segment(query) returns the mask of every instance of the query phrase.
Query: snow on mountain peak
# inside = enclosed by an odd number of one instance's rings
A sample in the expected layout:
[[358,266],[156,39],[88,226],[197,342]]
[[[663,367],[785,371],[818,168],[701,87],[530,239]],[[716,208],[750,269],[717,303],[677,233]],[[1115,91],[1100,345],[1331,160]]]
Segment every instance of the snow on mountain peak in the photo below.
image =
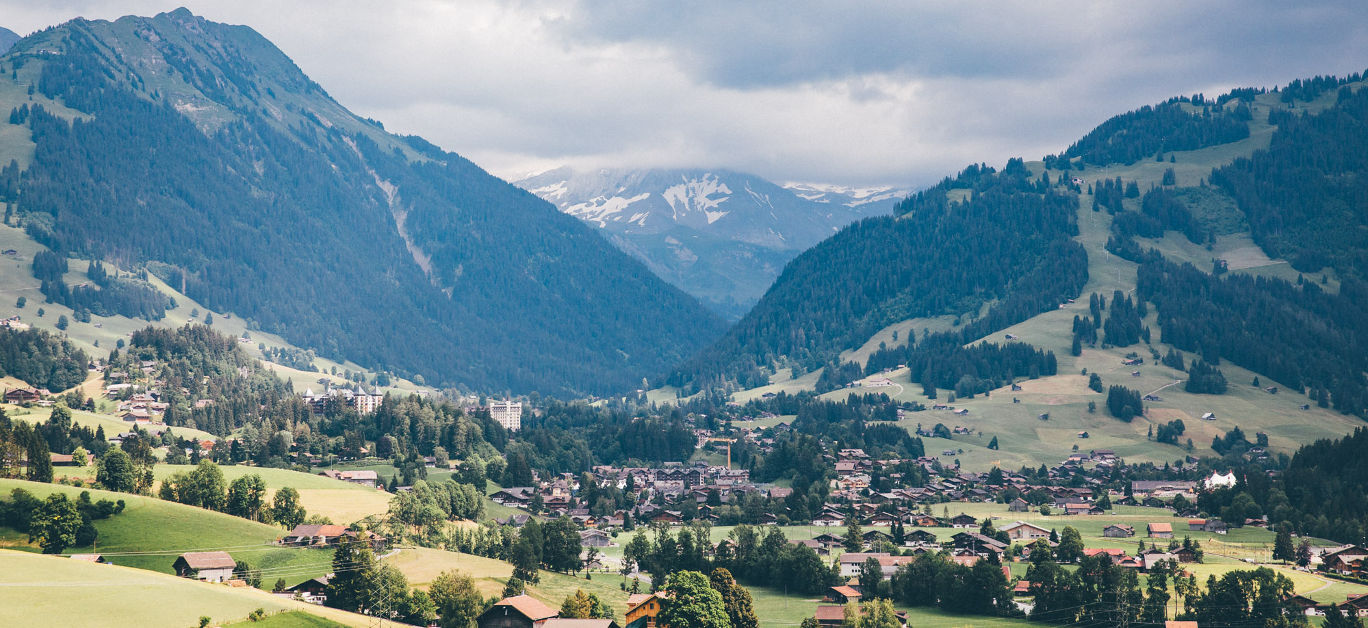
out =
[[693,212],[703,212],[709,225],[728,215],[729,211],[714,211],[718,206],[730,199],[731,190],[712,173],[706,173],[700,178],[691,178],[681,175],[682,183],[671,186],[663,192],[662,196],[670,206],[675,220],[679,221],[681,214],[686,215]]

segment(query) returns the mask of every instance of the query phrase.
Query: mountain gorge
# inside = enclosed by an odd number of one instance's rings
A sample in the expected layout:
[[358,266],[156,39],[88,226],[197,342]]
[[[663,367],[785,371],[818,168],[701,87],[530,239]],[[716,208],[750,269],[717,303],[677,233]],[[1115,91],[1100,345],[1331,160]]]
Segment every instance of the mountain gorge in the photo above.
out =
[[25,137],[4,148],[17,184],[4,187],[8,221],[63,256],[114,261],[124,268],[144,268],[203,304],[238,315],[301,346],[439,384],[477,389],[579,395],[630,389],[675,364],[721,332],[722,321],[577,220],[455,155],[418,138],[393,135],[335,102],[284,54],[250,28],[212,23],[182,9],[150,18],[126,17],[113,22],[76,20],[22,39],[0,59],[0,99]]
[[601,170],[585,173],[562,167],[514,183],[555,204],[560,210],[602,230],[620,249],[642,260],[657,275],[700,299],[725,316],[738,319],[763,294],[790,259],[847,224],[864,217],[888,213],[907,192],[893,188],[846,189],[841,187],[794,184],[782,186],[753,175],[723,170]]

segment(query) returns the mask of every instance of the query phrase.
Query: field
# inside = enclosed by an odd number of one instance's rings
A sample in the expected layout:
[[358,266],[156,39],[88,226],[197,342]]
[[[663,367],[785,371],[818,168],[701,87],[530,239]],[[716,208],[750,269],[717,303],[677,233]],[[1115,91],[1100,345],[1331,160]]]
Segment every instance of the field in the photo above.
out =
[[[444,570],[457,569],[474,578],[481,593],[486,596],[498,596],[512,573],[512,566],[506,562],[474,555],[424,548],[402,549],[397,555],[385,560],[404,573],[413,587],[425,588]],[[626,608],[627,593],[620,589],[621,576],[614,574],[596,574],[590,579],[542,570],[539,584],[528,588],[528,593],[554,609],[559,608],[564,599],[580,588],[595,594],[612,608],[620,623]]]
[[219,622],[243,619],[257,608],[269,612],[298,611],[275,618],[267,626],[367,626],[370,618],[284,599],[250,588],[236,588],[184,579],[164,574],[112,565],[99,565],[55,556],[0,550],[0,587],[7,602],[0,605],[0,626],[117,627],[129,626],[181,628],[197,625],[199,616],[209,616]]
[[[319,514],[327,517],[337,524],[346,525],[373,514],[382,515],[387,512],[391,495],[386,492],[316,474],[306,473],[283,469],[236,465],[219,467],[228,483],[241,476],[253,474],[260,475],[273,496],[275,490],[284,487],[294,487],[300,494],[300,501],[309,514]],[[178,471],[190,471],[194,466],[158,464],[154,469],[154,475],[160,481]]]
[[[236,559],[244,560],[263,571],[263,583],[268,586],[281,577],[290,585],[327,573],[331,567],[332,550],[278,547],[272,543],[285,532],[280,528],[202,509],[164,501],[154,498],[95,490],[90,490],[92,499],[124,500],[127,506],[123,513],[95,523],[99,535],[94,547],[73,547],[66,549],[67,554],[99,552],[115,564],[173,574],[172,563],[179,554],[189,551],[226,550]],[[73,499],[82,491],[72,487],[5,479],[0,481],[0,494],[7,495],[13,488],[23,488],[41,499],[54,492],[63,492]],[[37,548],[28,544],[25,536],[7,528],[0,528],[0,547],[37,552]]]
[[[946,464],[958,460],[967,471],[1057,464],[1075,450],[1112,449],[1129,462],[1171,462],[1190,454],[1184,447],[1157,443],[1147,438],[1151,427],[1181,418],[1188,430],[1178,439],[1181,446],[1191,439],[1194,455],[1211,455],[1210,440],[1237,425],[1248,434],[1267,433],[1272,451],[1290,453],[1306,442],[1343,436],[1362,422],[1316,406],[1307,397],[1287,390],[1273,396],[1251,385],[1257,374],[1227,362],[1219,364],[1230,386],[1225,395],[1195,395],[1181,390],[1187,374],[1158,364],[1145,344],[1117,349],[1085,348],[1079,357],[1070,355],[1072,317],[1088,315],[1087,295],[1096,292],[1110,299],[1113,291],[1134,292],[1137,266],[1104,250],[1112,218],[1107,212],[1091,212],[1091,195],[1081,195],[1078,241],[1089,254],[1089,280],[1079,300],[972,342],[1004,342],[1008,334],[1036,347],[1055,352],[1059,375],[1019,383],[1024,390],[1013,392],[1007,386],[976,397],[955,399],[954,408],[969,410],[968,416],[933,410],[916,413],[901,422],[904,427],[963,426],[974,432],[951,439],[924,438],[927,454],[941,456]],[[1269,106],[1276,106],[1276,94],[1258,98],[1250,138],[1230,144],[1172,154],[1174,163],[1142,160],[1134,164],[1069,172],[1090,184],[1115,177],[1137,181],[1141,190],[1160,184],[1164,171],[1173,168],[1179,186],[1198,186],[1213,168],[1266,146],[1274,129],[1266,123]],[[1171,231],[1163,239],[1142,239],[1142,246],[1158,248],[1167,256],[1209,270],[1212,258],[1228,259],[1232,272],[1295,280],[1297,274],[1285,261],[1268,258],[1246,233],[1220,234],[1210,251]],[[1087,390],[1085,372],[1098,374],[1106,387],[1117,383],[1163,400],[1146,403],[1148,413],[1127,424],[1105,414],[1105,394]],[[945,317],[909,319],[889,326],[858,347],[842,354],[844,359],[863,362],[879,344],[898,345],[911,329],[950,329]],[[881,373],[896,385],[887,388],[841,389],[826,394],[827,399],[843,399],[851,392],[885,392],[897,400],[932,405],[903,369]],[[732,399],[744,402],[766,392],[812,390],[817,372],[794,379],[782,369],[768,386],[736,393]],[[1153,349],[1165,354],[1170,348],[1161,342],[1156,312],[1151,311],[1145,323],[1153,332]],[[1122,361],[1133,351],[1146,361],[1139,367],[1123,366]],[[1230,202],[1219,194],[1204,193],[1211,207]],[[1326,287],[1336,291],[1339,279],[1329,272]],[[1042,162],[1027,163],[1036,177],[1044,170]],[[996,435],[1001,448],[989,451],[986,446]],[[950,391],[941,390],[936,402],[947,403]],[[1128,208],[1138,208],[1139,199],[1126,199]],[[1208,411],[1216,416],[1214,421],[1199,420]],[[1097,412],[1087,412],[1089,401],[1097,404]],[[1230,212],[1229,207],[1218,207],[1212,212]],[[1311,108],[1325,106],[1324,97]]]

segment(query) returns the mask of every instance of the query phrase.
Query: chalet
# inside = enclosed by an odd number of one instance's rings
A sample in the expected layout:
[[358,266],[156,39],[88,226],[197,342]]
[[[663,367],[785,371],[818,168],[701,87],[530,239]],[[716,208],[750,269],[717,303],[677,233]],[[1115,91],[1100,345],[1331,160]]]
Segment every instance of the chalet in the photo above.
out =
[[232,574],[235,567],[235,560],[225,551],[212,551],[210,552],[191,552],[182,554],[173,562],[173,567],[178,576],[213,582],[222,582],[232,578]]
[[1149,538],[1174,538],[1174,535],[1171,524],[1166,522],[1160,522],[1158,523],[1149,523],[1147,526],[1147,533]]
[[612,619],[606,618],[565,618],[555,617],[546,620],[539,624],[539,628],[619,628],[618,624]]
[[627,610],[625,614],[626,625],[630,628],[655,628],[655,618],[661,611],[663,607],[663,601],[668,597],[662,592],[646,594],[631,594],[627,601]]
[[363,543],[370,547],[371,550],[377,553],[385,551],[389,546],[389,541],[387,537],[382,536],[370,531],[360,532],[348,530],[343,533],[342,542],[357,543]]
[[945,525],[936,517],[929,515],[913,515],[911,518],[909,523],[914,526],[921,527],[941,527]]
[[1325,611],[1325,607],[1313,600],[1304,596],[1294,594],[1284,599],[1284,606],[1296,609],[1302,614],[1308,616],[1315,616],[1322,615]]
[[1134,536],[1135,532],[1132,526],[1116,524],[1106,526],[1103,530],[1103,536],[1110,538],[1128,538]]
[[1116,548],[1085,548],[1083,554],[1087,557],[1092,557],[1101,554],[1107,555],[1111,560],[1115,564],[1127,557],[1123,549]]
[[478,628],[533,628],[548,619],[556,617],[558,613],[536,599],[526,595],[520,595],[502,599],[476,618]]
[[1193,563],[1197,562],[1197,555],[1194,549],[1186,548],[1181,548],[1173,551],[1173,553],[1177,558],[1180,563]]
[[843,539],[835,535],[828,533],[824,533],[817,536],[812,539],[827,548],[837,547],[843,544]]
[[1030,504],[1023,499],[1018,497],[1009,502],[1008,507],[1008,512],[1029,512],[1030,508]]
[[953,547],[973,550],[977,552],[989,551],[998,552],[1004,551],[1008,544],[1002,542],[995,538],[986,536],[977,532],[959,532],[952,536],[951,540]]
[[1064,505],[1064,515],[1085,515],[1094,514],[1093,511],[1096,507],[1090,504],[1084,503],[1070,503]]
[[99,564],[106,564],[109,562],[100,554],[73,554],[68,557],[74,560]]
[[1098,449],[1090,451],[1091,458],[1095,460],[1115,460],[1117,457],[1114,451],[1109,449]]
[[1016,541],[1029,541],[1041,538],[1048,538],[1050,535],[1050,531],[1037,525],[1020,521],[1014,522],[999,529],[1006,533],[1011,540]]
[[343,526],[335,525],[302,524],[297,526],[281,539],[281,544],[305,546],[320,546],[337,545],[347,530]]
[[320,605],[326,603],[326,590],[331,575],[309,579],[286,589],[283,592],[293,598],[297,598],[306,602]]
[[967,408],[962,408],[954,411],[954,415],[964,416],[970,413]]
[[1220,534],[1226,534],[1228,531],[1228,525],[1220,519],[1188,519],[1189,531],[1199,531]]
[[906,541],[911,543],[926,544],[933,544],[938,540],[934,533],[924,530],[915,530],[905,535]]
[[581,545],[587,547],[608,547],[612,545],[612,541],[610,535],[602,530],[594,529],[582,530],[579,534],[581,541]]
[[976,518],[964,513],[962,513],[950,519],[950,527],[959,528],[970,528],[977,527],[978,523]]
[[320,473],[320,475],[372,488],[376,488],[379,480],[378,473],[373,470],[354,470],[340,471],[329,469]]
[[840,556],[838,560],[840,573],[841,577],[851,577],[858,576],[863,565],[867,559],[872,558],[878,560],[882,564],[883,559],[888,558],[913,558],[911,557],[891,557],[889,553],[866,552],[846,552]]
[[1365,559],[1368,559],[1368,549],[1354,545],[1323,555],[1321,561],[1324,570],[1344,575],[1352,575],[1364,573]]
[[825,512],[812,520],[812,525],[828,527],[839,526],[843,525],[845,520],[844,516],[838,513]]
[[30,403],[35,402],[40,400],[42,396],[36,389],[28,388],[11,388],[4,394],[4,399],[6,403],[17,404]]
[[1134,358],[1123,360],[1122,364],[1126,366],[1134,366],[1138,365],[1143,364],[1143,359],[1138,357]]
[[682,511],[670,510],[661,510],[650,519],[654,522],[661,522],[669,524],[676,524],[683,523]]
[[525,506],[532,501],[532,494],[535,490],[531,487],[508,487],[500,490],[490,495],[490,499],[496,503],[501,505],[513,507],[520,507]]
[[1158,563],[1162,562],[1171,561],[1178,562],[1178,557],[1173,554],[1165,552],[1155,552],[1151,551],[1137,556],[1142,562],[1142,569],[1148,572],[1155,568]]
[[1216,420],[1216,415],[1211,412],[1207,412],[1201,415],[1201,419],[1205,421],[1212,421]]
[[73,455],[69,454],[62,454],[52,453],[50,456],[50,461],[53,466],[76,466]]
[[849,602],[858,602],[861,597],[860,591],[849,585],[843,585],[839,586],[834,586],[829,588],[825,600],[843,605]]
[[844,605],[818,605],[813,616],[818,626],[822,628],[840,628],[845,623],[844,610]]

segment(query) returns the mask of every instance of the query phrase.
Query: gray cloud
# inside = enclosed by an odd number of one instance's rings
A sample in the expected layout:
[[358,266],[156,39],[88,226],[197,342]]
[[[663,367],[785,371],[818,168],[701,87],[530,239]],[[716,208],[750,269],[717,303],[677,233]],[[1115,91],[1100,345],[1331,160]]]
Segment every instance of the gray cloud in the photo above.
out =
[[[343,104],[398,131],[419,134],[507,178],[564,163],[582,167],[689,166],[733,168],[779,180],[927,184],[970,163],[1057,152],[1108,116],[1178,94],[1213,93],[1241,85],[1270,86],[1303,76],[1360,71],[1368,65],[1368,18],[1356,2],[1287,3],[1218,1],[974,3],[966,2],[697,2],[430,0],[378,3],[359,0],[185,1],[192,11],[218,21],[250,25],[277,44]],[[142,0],[69,0],[41,3],[0,0],[0,24],[22,33],[78,16],[110,19],[126,13],[149,14],[171,8]]]

